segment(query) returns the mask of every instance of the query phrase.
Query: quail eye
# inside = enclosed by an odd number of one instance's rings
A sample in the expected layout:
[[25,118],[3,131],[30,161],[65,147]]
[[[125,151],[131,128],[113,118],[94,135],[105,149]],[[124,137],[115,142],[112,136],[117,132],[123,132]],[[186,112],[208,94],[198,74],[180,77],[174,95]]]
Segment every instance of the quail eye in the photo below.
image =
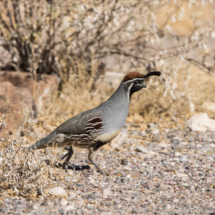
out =
[[134,81],[134,84],[138,84],[138,82],[136,81]]

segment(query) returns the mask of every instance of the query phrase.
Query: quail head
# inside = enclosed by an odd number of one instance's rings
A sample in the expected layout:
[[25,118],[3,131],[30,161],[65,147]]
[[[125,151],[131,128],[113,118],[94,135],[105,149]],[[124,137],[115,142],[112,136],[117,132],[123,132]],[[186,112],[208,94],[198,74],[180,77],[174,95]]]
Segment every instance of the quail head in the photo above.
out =
[[154,71],[156,72],[151,72],[145,75],[138,72],[131,72],[125,75],[121,83],[118,88],[108,100],[97,107],[93,109],[83,112],[69,119],[63,123],[54,130],[48,135],[28,148],[31,150],[39,149],[50,146],[55,146],[62,147],[66,146],[68,152],[62,159],[66,158],[64,164],[67,165],[73,153],[73,147],[87,148],[89,151],[88,157],[91,162],[95,165],[98,171],[102,174],[107,174],[107,171],[101,169],[94,159],[94,153],[97,149],[111,141],[111,140],[117,136],[125,124],[129,109],[130,102],[132,94],[146,87],[146,84],[144,83],[145,79],[151,76],[160,76],[160,72]]

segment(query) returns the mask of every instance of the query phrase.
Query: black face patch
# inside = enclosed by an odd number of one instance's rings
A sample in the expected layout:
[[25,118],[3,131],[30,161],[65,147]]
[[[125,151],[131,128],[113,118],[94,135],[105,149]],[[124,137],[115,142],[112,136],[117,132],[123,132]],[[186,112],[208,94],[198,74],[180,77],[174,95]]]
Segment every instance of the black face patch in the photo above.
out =
[[143,82],[144,82],[143,78],[142,80],[137,80],[139,79],[132,81],[126,83],[125,88],[125,90],[129,93],[128,95],[129,101],[133,93],[138,91],[142,89],[144,87]]
[[139,84],[133,84],[133,85],[130,90],[130,98],[133,93],[138,91],[142,89],[143,87],[143,85]]

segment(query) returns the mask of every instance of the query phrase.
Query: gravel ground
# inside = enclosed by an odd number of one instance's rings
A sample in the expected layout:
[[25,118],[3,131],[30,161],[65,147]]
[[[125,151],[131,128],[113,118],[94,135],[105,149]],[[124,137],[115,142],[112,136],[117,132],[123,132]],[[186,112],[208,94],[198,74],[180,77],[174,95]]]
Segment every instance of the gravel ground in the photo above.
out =
[[[215,132],[192,132],[188,129],[184,130],[178,129],[166,129],[161,131],[153,124],[144,132],[136,130],[136,127],[129,124],[125,130],[128,134],[128,139],[124,144],[116,148],[104,147],[98,151],[96,159],[100,166],[110,171],[110,176],[103,176],[98,173],[93,165],[89,165],[86,154],[82,151],[77,151],[71,160],[72,164],[86,167],[85,170],[74,170],[70,169],[66,170],[59,168],[58,171],[61,171],[61,179],[63,178],[66,195],[63,197],[43,196],[33,199],[27,199],[19,197],[8,198],[3,198],[0,202],[0,214],[105,214],[208,214],[215,214]],[[56,181],[60,179],[55,178]]]

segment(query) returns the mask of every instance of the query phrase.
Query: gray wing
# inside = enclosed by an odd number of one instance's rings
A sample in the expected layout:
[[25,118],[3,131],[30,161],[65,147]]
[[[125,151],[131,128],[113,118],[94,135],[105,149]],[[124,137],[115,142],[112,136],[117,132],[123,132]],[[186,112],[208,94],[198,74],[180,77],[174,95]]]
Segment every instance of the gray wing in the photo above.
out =
[[94,111],[94,109],[93,109],[81,113],[71,118],[63,123],[56,129],[56,133],[59,134],[59,133],[64,134],[80,134],[84,132],[87,125],[88,124],[93,122],[93,123],[97,122],[101,122],[101,120],[102,110],[98,110]]

